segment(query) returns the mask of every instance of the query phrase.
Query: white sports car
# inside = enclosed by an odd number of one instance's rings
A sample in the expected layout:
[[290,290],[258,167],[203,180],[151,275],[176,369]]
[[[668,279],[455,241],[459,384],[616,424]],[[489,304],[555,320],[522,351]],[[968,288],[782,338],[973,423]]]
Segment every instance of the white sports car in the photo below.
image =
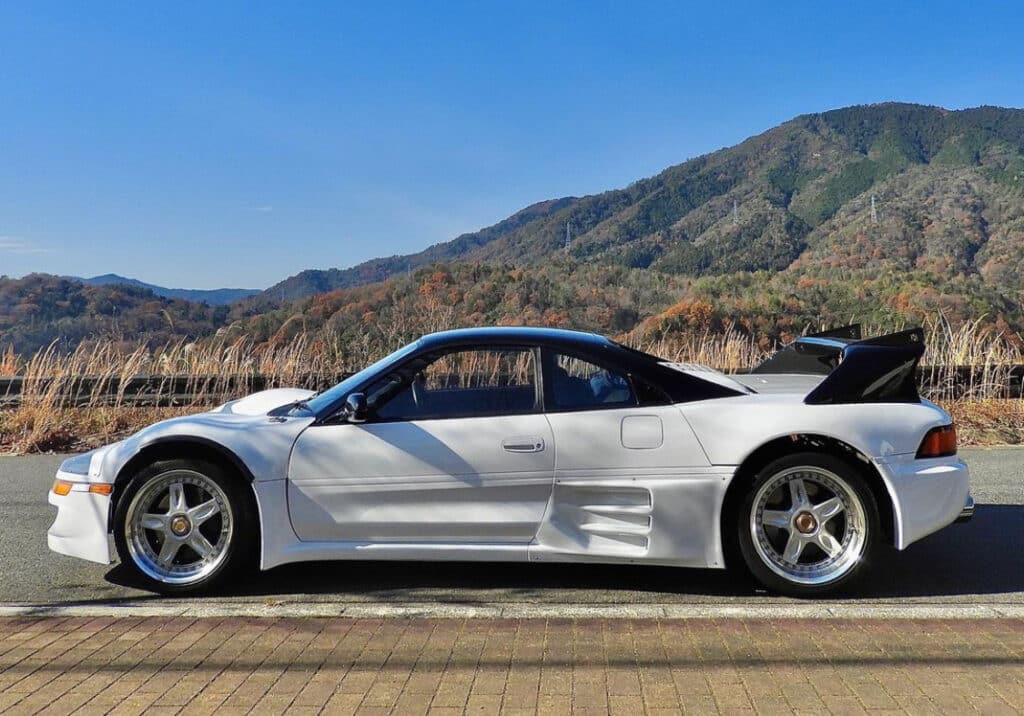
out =
[[636,563],[717,568],[744,566],[768,588],[791,595],[815,595],[846,585],[865,569],[872,552],[887,542],[899,549],[973,512],[966,465],[956,456],[956,436],[949,414],[917,395],[914,371],[924,348],[920,329],[867,340],[853,327],[799,339],[748,375],[730,376],[702,367],[670,363],[593,334],[534,328],[463,329],[425,336],[324,392],[278,389],[258,393],[204,413],[157,423],[118,443],[64,461],[48,499],[59,511],[47,537],[51,550],[102,563],[112,562],[111,534],[119,560],[154,592],[184,594],[226,585],[238,570],[257,564],[263,569],[298,561],[355,559]]

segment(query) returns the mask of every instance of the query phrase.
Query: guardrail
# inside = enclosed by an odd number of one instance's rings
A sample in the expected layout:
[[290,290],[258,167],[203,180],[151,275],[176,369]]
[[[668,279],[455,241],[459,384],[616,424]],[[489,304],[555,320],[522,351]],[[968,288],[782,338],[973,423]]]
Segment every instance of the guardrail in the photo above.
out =
[[[36,378],[12,377],[0,378],[0,409],[17,407],[24,397],[67,407],[102,406],[149,407],[166,407],[214,404],[262,390],[278,387],[302,387],[316,390],[325,388],[343,379],[347,374],[327,375],[299,375],[285,385],[280,377],[253,374],[233,376],[161,375],[132,376],[123,380],[118,376],[88,376],[69,378]],[[978,367],[969,366],[949,367],[920,367],[919,382],[924,395],[941,399],[951,399],[977,397],[1020,398],[1024,395],[1024,365]]]
[[343,379],[345,374],[333,376],[297,376],[284,385],[280,378],[254,374],[235,376],[155,375],[132,376],[124,379],[118,376],[93,376],[48,378],[0,377],[0,409],[17,407],[25,396],[66,407],[122,406],[127,407],[167,407],[197,405],[211,405],[262,390],[278,387],[306,387],[314,390],[327,387]]

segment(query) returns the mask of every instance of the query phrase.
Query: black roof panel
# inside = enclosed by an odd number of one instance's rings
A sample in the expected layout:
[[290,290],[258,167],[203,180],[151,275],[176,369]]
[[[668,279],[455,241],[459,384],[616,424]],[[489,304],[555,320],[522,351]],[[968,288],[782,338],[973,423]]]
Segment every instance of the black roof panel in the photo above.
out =
[[428,348],[439,348],[451,345],[458,345],[514,343],[528,343],[596,348],[601,348],[614,345],[609,339],[594,333],[551,328],[507,326],[509,327],[483,327],[458,329],[429,334],[420,339],[421,346]]

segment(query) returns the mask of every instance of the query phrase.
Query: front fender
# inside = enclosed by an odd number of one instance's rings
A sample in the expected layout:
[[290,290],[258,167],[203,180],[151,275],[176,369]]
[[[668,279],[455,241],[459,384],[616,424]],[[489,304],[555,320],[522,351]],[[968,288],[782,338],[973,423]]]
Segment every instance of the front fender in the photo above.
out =
[[[143,453],[159,447],[180,443],[184,446],[190,443],[214,449],[223,454],[244,474],[254,482],[285,478],[292,445],[299,434],[312,422],[312,418],[299,417],[269,418],[265,416],[244,416],[225,413],[206,413],[157,423],[106,449],[101,460],[100,474],[103,481],[114,482],[121,478],[126,467]],[[188,457],[188,450],[183,448],[181,457]]]

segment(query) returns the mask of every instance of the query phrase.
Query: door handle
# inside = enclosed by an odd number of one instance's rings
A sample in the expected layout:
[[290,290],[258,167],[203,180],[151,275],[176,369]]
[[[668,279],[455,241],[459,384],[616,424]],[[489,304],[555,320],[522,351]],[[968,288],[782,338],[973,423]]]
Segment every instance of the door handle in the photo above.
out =
[[539,437],[529,436],[521,436],[506,439],[502,441],[502,445],[503,449],[509,452],[526,453],[532,453],[544,451],[545,444],[543,439]]

